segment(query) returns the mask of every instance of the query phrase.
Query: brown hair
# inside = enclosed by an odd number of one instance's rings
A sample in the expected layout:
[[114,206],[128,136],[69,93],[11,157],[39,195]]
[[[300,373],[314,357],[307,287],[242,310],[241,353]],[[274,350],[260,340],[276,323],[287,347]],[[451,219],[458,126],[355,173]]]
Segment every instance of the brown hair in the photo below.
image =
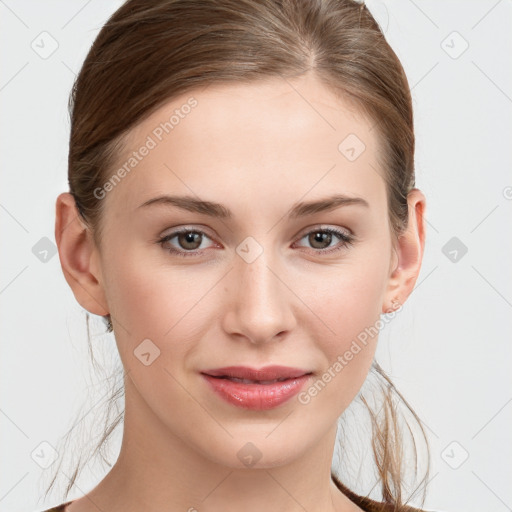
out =
[[[386,183],[390,228],[395,242],[408,224],[408,194],[415,186],[413,112],[409,86],[402,66],[367,7],[353,0],[192,0],[128,0],[110,18],[98,34],[75,81],[69,103],[71,120],[68,178],[70,190],[84,223],[91,231],[97,244],[101,245],[104,202],[94,192],[103,186],[122,150],[125,138],[131,129],[175,96],[212,83],[248,83],[271,78],[293,78],[312,72],[332,91],[341,96],[376,126],[380,145],[379,162]],[[402,495],[405,472],[402,446],[403,432],[398,423],[400,405],[404,405],[420,429],[428,451],[428,441],[420,420],[375,360],[370,373],[378,378],[382,399],[379,412],[374,412],[363,396],[359,396],[369,412],[373,433],[372,442],[373,456],[381,489],[382,503],[354,493],[333,473],[333,480],[344,493],[366,510],[409,510]],[[102,447],[122,418],[121,412],[112,425],[108,426],[95,452]],[[71,478],[65,496],[72,487],[79,471],[78,467]],[[425,485],[422,503],[425,499],[429,465],[421,483]],[[418,459],[414,440],[415,465]],[[54,485],[56,475],[47,491]]]

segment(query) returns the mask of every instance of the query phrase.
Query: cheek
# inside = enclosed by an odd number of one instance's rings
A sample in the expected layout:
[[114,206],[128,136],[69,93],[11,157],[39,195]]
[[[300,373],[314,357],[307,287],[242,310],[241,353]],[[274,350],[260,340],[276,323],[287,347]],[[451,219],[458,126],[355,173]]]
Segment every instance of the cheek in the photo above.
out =
[[310,284],[308,295],[310,308],[317,313],[319,322],[324,321],[332,350],[343,348],[346,342],[356,336],[367,327],[374,324],[380,315],[385,288],[387,283],[385,271],[387,267],[387,261],[363,261],[349,262],[340,266]]
[[197,316],[198,304],[208,289],[207,283],[192,286],[190,276],[184,271],[180,272],[162,268],[160,263],[151,265],[147,263],[142,264],[140,259],[126,251],[122,254],[118,254],[117,264],[111,269],[108,286],[111,311],[120,324],[115,337],[119,354],[125,369],[131,376],[130,381],[153,410],[181,407],[190,397],[179,384],[181,367],[187,360],[188,352],[193,349],[193,342],[199,335],[193,330],[198,327]]
[[386,283],[386,275],[387,261],[373,261],[371,265],[367,262],[355,265],[342,266],[329,280],[322,281],[322,285],[316,285],[308,305],[317,315],[315,322],[318,343],[326,357],[325,366],[320,377],[323,383],[318,383],[316,387],[323,390],[325,404],[337,403],[343,411],[349,405],[363,384],[371,367],[377,344],[383,295]]
[[[222,282],[215,272],[197,268],[192,265],[173,268],[161,257],[149,264],[147,254],[141,255],[142,251],[125,249],[119,251],[110,261],[116,261],[109,271],[108,298],[112,315],[118,320],[121,326],[116,332],[116,342],[120,356],[126,371],[131,371],[136,384],[147,388],[146,392],[154,394],[156,389],[166,390],[166,401],[171,396],[181,396],[182,389],[169,374],[176,375],[187,369],[191,354],[199,349],[199,343],[212,324],[204,320],[212,315],[212,299]],[[143,355],[149,352],[150,365],[144,367]]]
[[196,307],[211,286],[208,272],[196,277],[192,274],[197,271],[191,266],[173,269],[160,255],[152,260],[148,256],[149,250],[133,250],[127,248],[110,259],[116,264],[110,263],[108,290],[108,299],[113,313],[122,325],[121,334],[128,334],[134,338],[155,337],[155,339],[165,339],[166,333],[169,337],[173,331],[179,330],[183,321],[189,322],[189,315],[196,315]]

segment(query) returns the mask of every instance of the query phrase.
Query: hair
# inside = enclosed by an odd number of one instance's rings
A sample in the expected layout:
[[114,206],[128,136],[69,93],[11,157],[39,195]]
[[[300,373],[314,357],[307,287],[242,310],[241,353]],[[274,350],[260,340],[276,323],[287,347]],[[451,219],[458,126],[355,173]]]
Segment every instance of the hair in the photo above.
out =
[[[408,194],[415,187],[413,110],[409,85],[401,64],[366,5],[355,0],[158,0],[128,0],[110,17],[97,36],[74,83],[69,100],[71,124],[68,166],[69,187],[81,219],[92,234],[97,245],[101,246],[104,203],[94,192],[104,185],[120,155],[131,129],[176,96],[212,84],[249,84],[268,79],[291,79],[312,73],[332,92],[342,98],[376,126],[379,148],[378,156],[386,186],[390,230],[395,243],[408,225]],[[358,397],[369,412],[372,430],[371,444],[381,498],[377,501],[355,493],[332,472],[333,482],[354,502],[367,510],[419,510],[405,505],[423,486],[422,507],[425,499],[430,460],[428,441],[420,419],[375,360],[370,371],[377,379],[381,398],[379,410],[375,412],[361,393]],[[399,423],[401,409],[407,411],[420,430],[427,448],[428,460],[426,474],[410,497],[403,496],[406,470],[403,446],[404,432]],[[110,425],[105,425],[104,433],[94,453],[99,452],[123,417],[122,411]],[[417,473],[418,452],[410,424],[405,422],[414,442],[415,477]],[[64,497],[68,494],[81,470],[79,464],[71,477]],[[110,397],[110,404],[124,392],[120,387]],[[56,474],[46,492],[52,489]]]

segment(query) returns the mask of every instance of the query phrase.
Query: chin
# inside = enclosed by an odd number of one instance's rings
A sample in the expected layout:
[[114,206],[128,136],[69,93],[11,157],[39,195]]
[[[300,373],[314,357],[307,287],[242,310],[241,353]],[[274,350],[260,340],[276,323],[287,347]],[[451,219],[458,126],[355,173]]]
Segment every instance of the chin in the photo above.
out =
[[285,429],[278,433],[278,429],[269,435],[273,428],[254,428],[252,433],[248,432],[240,435],[236,435],[222,443],[214,442],[216,449],[206,452],[207,457],[216,463],[234,469],[269,469],[286,465],[292,462],[301,456],[302,452],[297,449],[298,445],[306,452],[307,448],[304,443],[304,439],[300,440],[288,435]]

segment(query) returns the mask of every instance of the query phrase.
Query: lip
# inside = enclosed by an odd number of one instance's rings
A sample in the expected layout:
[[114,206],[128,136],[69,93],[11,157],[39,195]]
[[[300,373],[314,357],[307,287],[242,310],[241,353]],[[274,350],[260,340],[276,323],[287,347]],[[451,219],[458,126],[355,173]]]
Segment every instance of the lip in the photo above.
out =
[[[310,378],[312,373],[302,369],[279,366],[270,366],[260,369],[237,366],[232,366],[201,372],[202,377],[207,381],[213,391],[230,404],[242,408],[256,410],[266,410],[274,408],[284,403],[296,395]],[[279,382],[271,383],[246,383],[230,380],[231,378],[246,379],[258,381],[266,381],[278,379],[286,379]]]
[[224,376],[244,379],[257,380],[272,380],[282,378],[287,378],[287,379],[300,377],[311,372],[310,371],[297,368],[275,365],[271,365],[259,369],[243,366],[232,366],[208,370],[203,371],[201,373],[216,377],[220,377]]

